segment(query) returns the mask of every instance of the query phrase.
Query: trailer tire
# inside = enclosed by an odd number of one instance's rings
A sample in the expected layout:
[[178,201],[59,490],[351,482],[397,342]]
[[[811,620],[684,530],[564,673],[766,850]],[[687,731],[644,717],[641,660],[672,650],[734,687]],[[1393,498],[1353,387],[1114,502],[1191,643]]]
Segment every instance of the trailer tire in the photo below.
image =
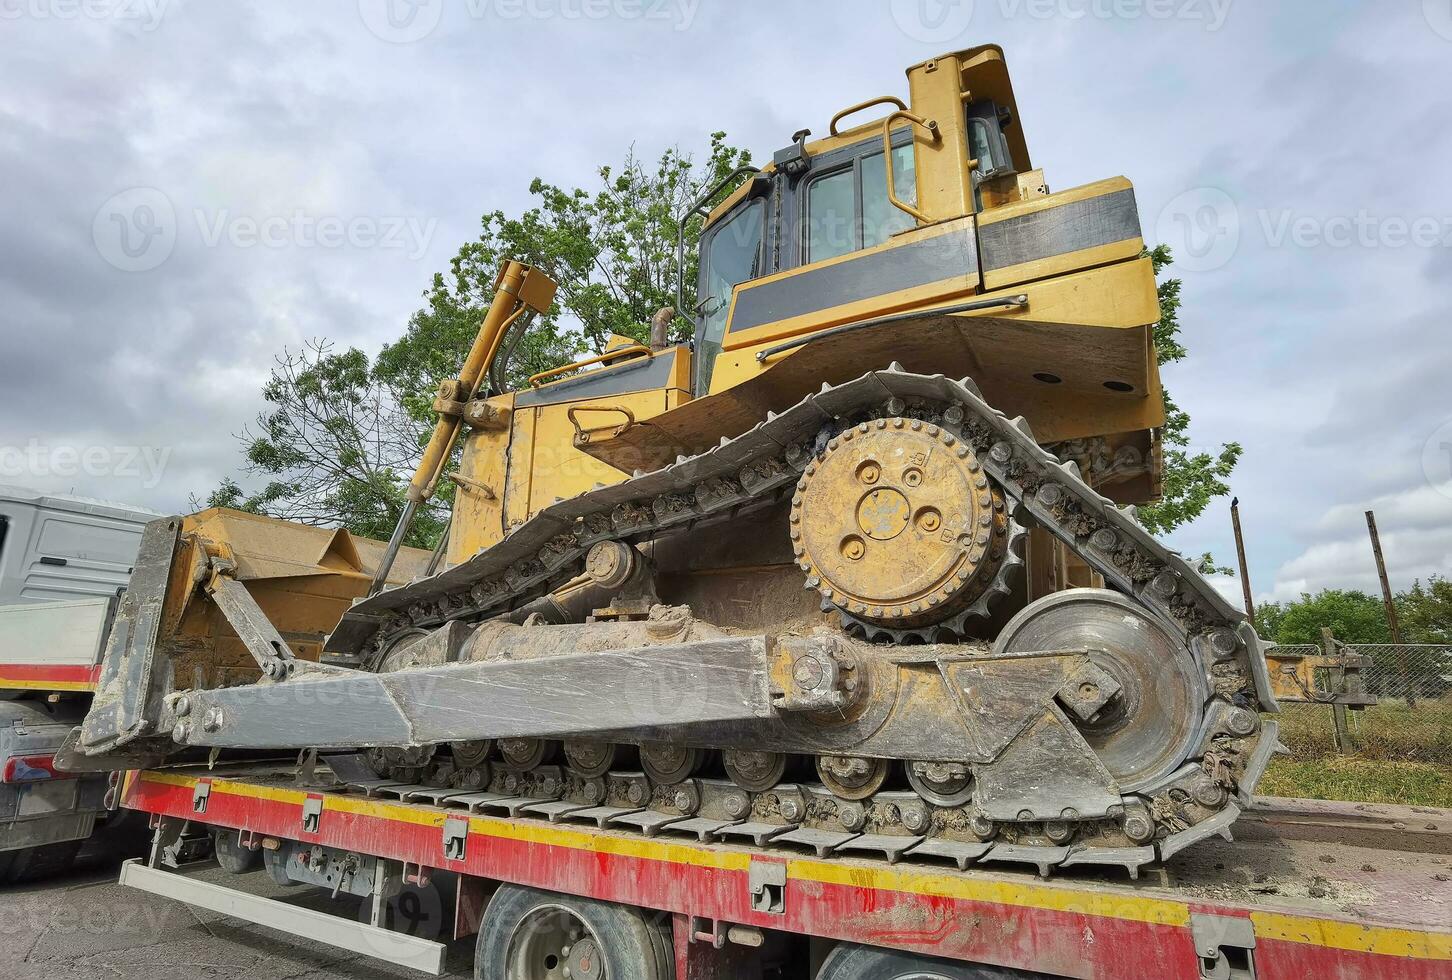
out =
[[8,853],[0,879],[4,884],[17,884],[41,880],[62,873],[71,867],[79,853],[84,841],[73,840],[20,849]]
[[985,965],[960,963],[923,957],[898,951],[845,943],[837,945],[823,963],[815,980],[1033,980],[1047,975]]
[[552,963],[559,967],[573,931],[582,934],[572,941],[576,953],[583,942],[590,942],[599,954],[600,976],[609,980],[674,980],[673,946],[666,920],[650,918],[653,914],[638,908],[507,884],[500,887],[486,908],[477,940],[474,977],[478,980],[535,980],[536,971],[542,979]]
[[241,846],[237,830],[217,827],[212,832],[215,859],[224,870],[233,875],[241,875],[257,870],[262,865],[262,854],[260,850],[254,851]]

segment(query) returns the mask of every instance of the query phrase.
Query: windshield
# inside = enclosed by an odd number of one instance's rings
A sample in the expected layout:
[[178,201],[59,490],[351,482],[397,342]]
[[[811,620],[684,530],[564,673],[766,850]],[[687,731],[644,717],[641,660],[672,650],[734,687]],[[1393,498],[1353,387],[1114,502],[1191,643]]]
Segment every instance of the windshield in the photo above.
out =
[[733,288],[738,284],[755,278],[760,274],[763,210],[762,200],[751,202],[713,230],[702,248],[702,322],[695,355],[695,393],[699,396],[708,390],[714,362],[719,353],[726,328]]

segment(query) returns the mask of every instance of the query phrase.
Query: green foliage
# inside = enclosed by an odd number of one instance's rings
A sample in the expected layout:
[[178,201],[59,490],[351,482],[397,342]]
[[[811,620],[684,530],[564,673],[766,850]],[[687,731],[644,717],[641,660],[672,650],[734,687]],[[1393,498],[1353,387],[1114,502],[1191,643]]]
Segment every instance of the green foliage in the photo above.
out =
[[[541,268],[559,284],[555,307],[514,342],[503,386],[515,389],[530,375],[569,361],[585,350],[601,352],[612,332],[645,341],[654,312],[675,303],[676,216],[706,189],[749,160],[748,154],[727,144],[724,133],[714,133],[701,166],[676,147],[666,150],[649,166],[629,151],[621,167],[601,166],[596,190],[566,190],[537,179],[529,187],[537,204],[514,218],[496,210],[483,215],[481,237],[462,246],[445,274],[436,274],[402,336],[372,361],[357,349],[336,353],[325,340],[282,355],[262,393],[269,406],[239,438],[243,444],[246,472],[266,482],[252,494],[230,477],[196,506],[225,506],[312,524],[343,526],[367,537],[388,538],[401,512],[406,485],[434,423],[432,399],[440,381],[455,376],[493,297],[495,278],[505,258],[515,258]],[[416,519],[407,543],[426,547],[435,544],[443,528],[453,487],[441,481],[438,496]],[[687,227],[686,282],[696,279],[695,247],[703,223],[698,216]],[[684,339],[684,320],[677,320],[677,339]],[[694,302],[694,288],[686,288],[687,303]]]
[[1299,600],[1286,603],[1265,603],[1256,609],[1257,626],[1260,634],[1283,644],[1319,644],[1321,640],[1321,627],[1331,627],[1337,639],[1345,643],[1362,644],[1391,643],[1391,637],[1382,601],[1358,590],[1326,589],[1314,595],[1303,594]]
[[[1393,643],[1382,599],[1357,590],[1326,589],[1313,596],[1303,593],[1299,600],[1283,603],[1266,603],[1256,609],[1257,626],[1261,634],[1280,643],[1321,643],[1321,626],[1330,627],[1339,641],[1355,644]],[[1452,581],[1434,574],[1425,585],[1419,580],[1410,588],[1393,596],[1403,642],[1411,644],[1452,644]]]
[[[404,488],[418,454],[421,427],[405,412],[394,390],[379,380],[367,356],[354,348],[335,353],[327,342],[319,341],[280,356],[262,393],[269,406],[239,437],[244,447],[246,472],[267,479],[261,489],[248,495],[234,479],[227,479],[205,499],[205,507],[228,507],[313,525],[342,526],[365,537],[388,538],[404,504]],[[416,519],[406,543],[426,547],[438,539],[447,513],[438,500]]]
[[[515,218],[497,210],[483,215],[480,238],[464,244],[452,261],[449,275],[438,275],[426,295],[427,306],[413,317],[403,338],[385,348],[379,358],[379,375],[402,390],[430,394],[435,384],[456,370],[453,352],[466,350],[493,294],[495,277],[504,260],[514,258],[541,268],[559,284],[555,307],[526,334],[508,363],[508,387],[515,387],[530,375],[567,361],[582,351],[603,352],[611,333],[647,341],[650,320],[660,308],[675,306],[677,216],[706,189],[749,160],[749,154],[726,143],[724,132],[712,134],[709,152],[701,167],[678,148],[669,148],[649,167],[630,150],[620,168],[599,167],[596,190],[566,190],[536,178],[529,188],[538,203]],[[703,223],[698,216],[686,226],[686,304],[693,303],[697,263],[695,246]],[[686,340],[686,320],[677,318],[675,340]],[[416,412],[424,401],[409,404]]]
[[[1169,392],[1164,391],[1166,421],[1161,433],[1164,459],[1163,493],[1159,502],[1139,508],[1140,521],[1151,531],[1163,533],[1188,523],[1202,513],[1213,499],[1229,492],[1228,480],[1243,451],[1239,442],[1224,443],[1216,452],[1192,452],[1189,433],[1190,416],[1173,401]],[[1160,282],[1157,288],[1161,317],[1152,332],[1160,366],[1181,361],[1189,352],[1180,339],[1179,311],[1182,280],[1172,278]],[[1168,246],[1161,245],[1146,253],[1152,262],[1156,276],[1173,262]],[[1201,562],[1202,569],[1232,575],[1231,569],[1217,566],[1207,554]]]
[[1425,586],[1417,580],[1410,589],[1397,595],[1395,599],[1399,624],[1404,641],[1409,643],[1452,644],[1452,581],[1434,574]]

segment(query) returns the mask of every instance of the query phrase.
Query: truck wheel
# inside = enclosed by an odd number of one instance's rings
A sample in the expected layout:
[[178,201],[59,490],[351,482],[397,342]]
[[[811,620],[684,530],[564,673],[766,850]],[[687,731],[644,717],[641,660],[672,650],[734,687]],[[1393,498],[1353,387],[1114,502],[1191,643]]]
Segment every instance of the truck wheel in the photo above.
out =
[[475,980],[657,980],[674,980],[674,965],[668,925],[647,919],[647,913],[635,908],[513,885],[500,886],[485,912],[476,947]]
[[17,884],[45,879],[62,873],[70,868],[80,851],[84,841],[73,840],[20,849],[10,853],[0,880],[8,884]]
[[260,867],[262,863],[262,855],[260,851],[253,851],[241,846],[237,831],[219,827],[213,829],[214,856],[221,867],[231,874],[238,875],[249,873]]
[[917,956],[903,952],[851,944],[840,944],[827,956],[815,980],[1033,980],[1047,975],[985,965],[957,963]]

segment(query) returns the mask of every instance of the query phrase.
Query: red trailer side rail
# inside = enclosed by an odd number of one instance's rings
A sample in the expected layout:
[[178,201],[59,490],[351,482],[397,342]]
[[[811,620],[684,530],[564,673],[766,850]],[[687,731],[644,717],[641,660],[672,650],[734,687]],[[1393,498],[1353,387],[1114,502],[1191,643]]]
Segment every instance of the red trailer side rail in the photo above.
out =
[[[140,772],[130,781],[124,804],[155,814],[287,840],[315,843],[385,859],[674,913],[679,980],[709,976],[715,948],[693,938],[731,924],[902,949],[914,953],[1079,977],[1137,976],[1200,976],[1197,931],[1210,916],[1245,921],[1253,933],[1255,976],[1269,980],[1297,977],[1411,980],[1452,976],[1452,886],[1438,881],[1425,855],[1399,855],[1349,848],[1292,840],[1205,844],[1183,864],[1136,882],[1117,876],[1041,880],[1028,873],[982,865],[965,872],[835,857],[828,859],[672,838],[648,838],[537,819],[465,815],[435,806],[295,788],[274,769],[271,777],[252,772]],[[1257,894],[1246,869],[1272,862],[1288,895]],[[781,911],[763,912],[753,907],[753,879],[785,882],[770,898]],[[462,818],[468,822],[462,859],[445,856],[446,825],[457,833]],[[1314,883],[1306,895],[1290,894],[1297,879]],[[1318,900],[1314,880],[1325,881]]]

